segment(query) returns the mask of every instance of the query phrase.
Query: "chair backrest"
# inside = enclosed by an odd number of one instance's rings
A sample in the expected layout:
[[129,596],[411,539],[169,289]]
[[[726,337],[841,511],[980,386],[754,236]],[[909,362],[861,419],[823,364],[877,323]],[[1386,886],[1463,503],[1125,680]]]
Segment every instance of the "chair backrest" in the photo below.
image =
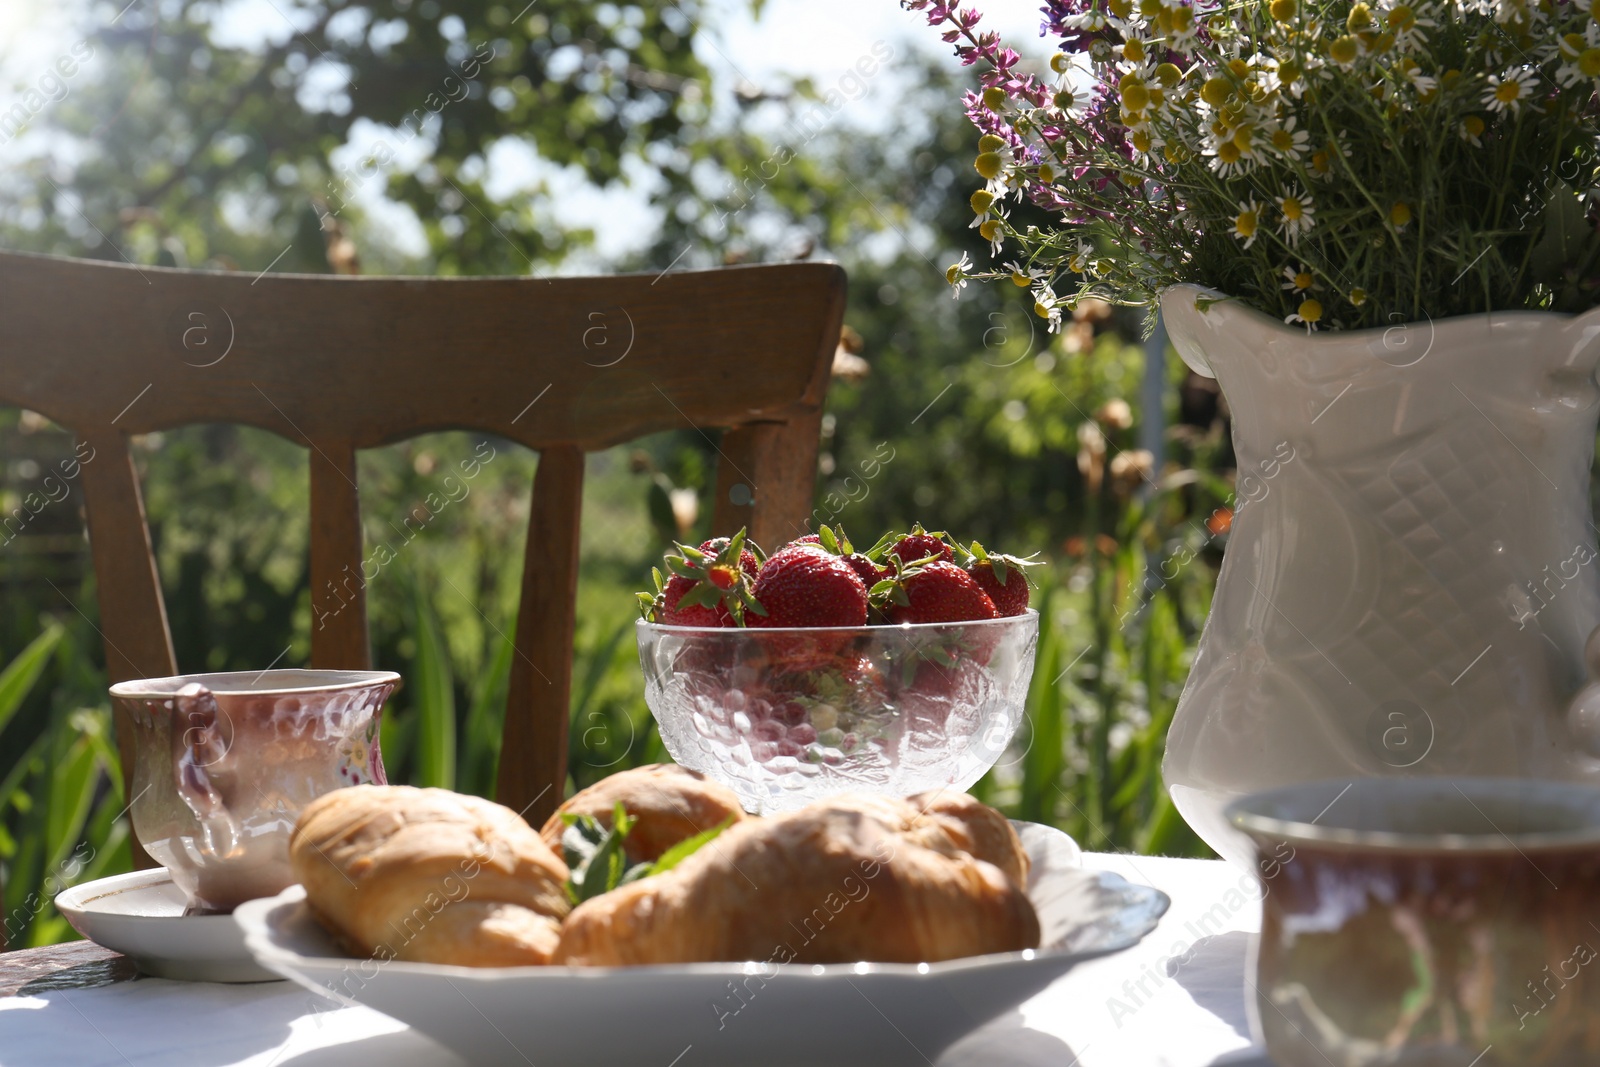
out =
[[[770,545],[801,533],[811,510],[822,405],[843,316],[845,274],[834,264],[794,264],[595,278],[367,278],[195,272],[0,252],[0,402],[35,410],[76,433],[109,678],[113,681],[174,674],[177,669],[128,436],[197,423],[239,423],[266,429],[309,448],[313,667],[359,669],[370,666],[355,452],[431,431],[457,429],[493,433],[539,451],[496,796],[538,825],[560,801],[565,783],[583,454],[674,427],[722,428],[713,527],[719,534],[747,525],[756,541]],[[123,768],[131,771],[131,729],[117,722]]]

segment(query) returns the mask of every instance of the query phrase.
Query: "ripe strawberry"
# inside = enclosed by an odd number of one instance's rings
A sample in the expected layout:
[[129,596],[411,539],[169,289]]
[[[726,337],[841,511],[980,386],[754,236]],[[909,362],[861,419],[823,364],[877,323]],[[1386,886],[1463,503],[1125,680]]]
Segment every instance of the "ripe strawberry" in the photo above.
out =
[[[720,564],[714,563],[707,567],[708,579],[720,589],[729,590],[735,586],[737,579],[728,565],[730,559]],[[732,539],[727,537],[716,537],[702,542],[698,551],[715,560],[721,560],[730,546]],[[746,546],[739,552],[739,566],[753,583],[759,572],[759,562],[757,556]]]
[[840,557],[862,580],[869,590],[872,586],[890,576],[892,572],[887,568],[878,565],[865,555],[861,553],[852,553]]
[[789,547],[804,547],[823,550],[844,560],[857,574],[869,590],[878,582],[889,576],[891,572],[875,562],[872,553],[882,553],[883,543],[865,553],[857,552],[845,533],[842,526],[835,529],[822,525],[817,533],[806,535],[790,543]]
[[923,566],[901,570],[894,587],[889,593],[888,615],[894,623],[947,623],[997,618],[997,613],[993,602],[971,575],[954,563],[936,560]]
[[914,673],[914,681],[899,693],[899,704],[906,716],[907,730],[919,733],[944,732],[954,714],[957,723],[961,722],[965,711],[982,707],[985,669],[977,661],[957,654],[946,663],[933,658],[917,661]]
[[910,533],[899,538],[888,550],[889,555],[897,558],[905,565],[930,557],[937,557],[940,561],[949,562],[953,559],[953,552],[942,533],[928,533],[917,523]]
[[660,570],[653,571],[657,594],[640,593],[639,597],[645,618],[666,625],[693,626],[738,626],[751,602],[751,590],[759,570],[759,557],[746,547],[745,533],[742,529],[732,538],[721,537],[708,540],[698,548],[677,544],[677,553],[664,557],[670,575],[664,583]]
[[1006,555],[988,553],[980,543],[974,541],[969,549],[963,549],[963,555],[967,557],[966,570],[991,599],[999,615],[1003,617],[1021,615],[1028,609],[1030,590],[1030,582],[1025,569],[1037,565],[1037,561]]
[[880,712],[887,698],[887,687],[885,675],[878,663],[868,655],[851,655],[839,670],[839,677],[849,693],[847,700],[850,705],[861,711],[875,714]]
[[1021,615],[1028,609],[1030,592],[1028,581],[1020,570],[1010,570],[1002,579],[992,563],[985,561],[974,565],[968,572],[979,586],[989,597],[998,615],[1004,617]]
[[802,547],[791,547],[774,554],[761,569],[753,590],[753,596],[761,611],[752,610],[747,617],[748,625],[763,627],[857,627],[865,625],[867,613],[867,589],[862,580],[848,564],[836,556]]
[[[746,624],[753,628],[793,627],[812,628],[865,626],[867,615],[868,596],[865,584],[843,560],[813,546],[804,545],[784,549],[768,559],[754,585],[752,609],[745,614]],[[853,640],[853,633],[834,630],[811,633],[773,634],[761,641],[775,675],[828,670],[842,649]]]
[[655,621],[667,625],[697,627],[725,627],[735,625],[732,614],[719,598],[714,607],[699,603],[680,606],[682,598],[701,584],[699,580],[675,574],[668,579],[660,595]]

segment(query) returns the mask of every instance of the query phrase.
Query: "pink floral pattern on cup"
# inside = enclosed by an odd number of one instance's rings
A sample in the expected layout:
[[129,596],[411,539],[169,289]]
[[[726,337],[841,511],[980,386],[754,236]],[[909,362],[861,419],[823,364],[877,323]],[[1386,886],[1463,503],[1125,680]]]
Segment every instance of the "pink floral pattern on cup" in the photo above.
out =
[[247,899],[273,895],[293,882],[288,863],[287,841],[303,806],[322,794],[342,787],[386,782],[379,746],[380,709],[401,680],[391,672],[278,670],[194,675],[119,683],[110,692],[128,713],[135,732],[135,766],[130,790],[132,820],[137,838],[186,894],[193,911],[225,912]]
[[365,729],[357,734],[351,734],[339,747],[340,760],[339,769],[341,780],[348,785],[375,784],[388,784],[381,756],[379,741],[381,714],[381,708],[373,714]]

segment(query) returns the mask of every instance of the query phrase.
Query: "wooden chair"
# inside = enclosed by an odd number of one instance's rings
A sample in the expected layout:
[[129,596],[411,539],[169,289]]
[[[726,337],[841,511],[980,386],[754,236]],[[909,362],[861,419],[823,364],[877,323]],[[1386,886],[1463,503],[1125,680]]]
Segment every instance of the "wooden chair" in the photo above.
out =
[[[114,681],[178,672],[127,436],[198,423],[232,422],[270,430],[307,447],[310,473],[313,668],[369,667],[356,452],[431,431],[459,429],[492,433],[539,451],[496,797],[538,825],[562,798],[565,780],[584,453],[656,432],[686,427],[722,428],[713,527],[723,533],[745,525],[767,546],[802,533],[812,504],[821,409],[843,316],[845,274],[837,265],[797,264],[598,278],[365,278],[193,272],[0,252],[0,402],[35,410],[76,433],[109,678]],[[117,722],[123,768],[131,768],[131,729]]]

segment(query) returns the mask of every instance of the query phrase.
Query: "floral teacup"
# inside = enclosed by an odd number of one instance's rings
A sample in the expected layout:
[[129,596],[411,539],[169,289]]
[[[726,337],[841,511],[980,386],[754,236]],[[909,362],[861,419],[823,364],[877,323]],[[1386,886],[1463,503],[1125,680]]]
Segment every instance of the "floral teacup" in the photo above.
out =
[[1274,1064],[1295,1067],[1593,1067],[1600,1058],[1600,929],[1600,790],[1586,784],[1509,779],[1394,778],[1302,784],[1242,798],[1229,809],[1233,823],[1253,840],[1263,863],[1263,918],[1252,985],[1257,1027]]
[[166,868],[194,911],[225,912],[247,899],[273,895],[293,882],[288,863],[287,841],[302,807],[321,794],[346,786],[386,781],[378,741],[381,707],[401,682],[393,672],[273,670],[191,675],[118,683],[110,693],[129,713],[135,729],[135,763],[130,795],[133,828],[148,853]]

